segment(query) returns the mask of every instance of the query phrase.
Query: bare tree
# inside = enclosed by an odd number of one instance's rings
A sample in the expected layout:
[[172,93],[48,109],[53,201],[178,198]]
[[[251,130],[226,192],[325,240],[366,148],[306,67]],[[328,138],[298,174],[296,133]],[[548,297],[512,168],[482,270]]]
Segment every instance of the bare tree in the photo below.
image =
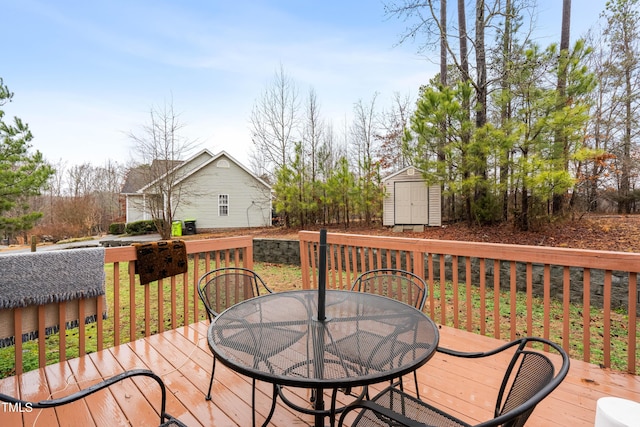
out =
[[379,123],[378,114],[376,110],[376,99],[379,94],[375,93],[367,105],[360,99],[354,106],[354,120],[352,126],[352,148],[354,156],[357,160],[358,179],[360,180],[360,191],[359,198],[360,210],[364,215],[365,222],[370,223],[372,219],[381,210],[380,173],[379,163],[375,157],[375,153],[379,151],[376,142],[375,135],[379,133],[378,129]]
[[261,152],[268,165],[272,171],[285,165],[293,154],[295,139],[295,134],[298,124],[299,107],[298,92],[294,81],[285,71],[281,64],[270,86],[266,88],[260,98],[255,101],[251,115],[250,125],[254,150]]
[[375,135],[376,139],[380,141],[378,149],[376,153],[380,161],[381,170],[384,172],[395,172],[409,165],[410,160],[408,155],[407,150],[403,150],[403,143],[405,132],[409,126],[409,120],[414,111],[410,108],[412,104],[409,96],[403,96],[398,93],[394,93],[393,102],[390,110],[385,111],[381,114],[380,121],[381,132]]
[[622,108],[618,119],[621,135],[620,149],[617,151],[620,171],[618,197],[618,213],[631,213],[634,200],[632,192],[633,182],[632,166],[637,162],[632,159],[634,149],[637,150],[638,145],[633,143],[638,139],[638,124],[640,120],[640,33],[638,29],[640,22],[640,13],[638,9],[639,0],[617,0],[607,2],[606,10],[603,14],[608,24],[604,32],[605,37],[612,52],[612,60],[608,65],[610,71],[616,80],[616,84],[621,88],[618,100]]
[[315,90],[311,88],[307,99],[305,111],[305,121],[304,121],[302,137],[305,155],[309,162],[311,180],[315,182],[318,170],[318,152],[322,139],[324,125],[320,115],[320,107]]
[[179,120],[179,115],[174,111],[173,103],[166,103],[161,107],[151,107],[149,123],[143,126],[139,133],[130,132],[129,136],[134,144],[134,150],[141,164],[146,166],[139,169],[144,175],[144,180],[146,184],[142,189],[144,195],[144,207],[148,210],[158,229],[163,239],[168,239],[171,235],[171,225],[176,211],[180,204],[184,202],[188,188],[179,184],[184,172],[178,167],[197,145],[197,141],[186,139],[180,135],[185,125]]

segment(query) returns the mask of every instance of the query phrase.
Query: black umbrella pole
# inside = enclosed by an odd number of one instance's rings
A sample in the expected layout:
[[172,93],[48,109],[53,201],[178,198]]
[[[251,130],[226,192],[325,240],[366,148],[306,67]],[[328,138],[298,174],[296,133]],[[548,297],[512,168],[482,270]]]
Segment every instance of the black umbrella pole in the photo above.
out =
[[321,229],[320,232],[319,258],[318,273],[318,321],[324,322],[326,318],[325,313],[326,285],[326,258],[327,246],[326,242],[327,238],[327,234],[326,229]]

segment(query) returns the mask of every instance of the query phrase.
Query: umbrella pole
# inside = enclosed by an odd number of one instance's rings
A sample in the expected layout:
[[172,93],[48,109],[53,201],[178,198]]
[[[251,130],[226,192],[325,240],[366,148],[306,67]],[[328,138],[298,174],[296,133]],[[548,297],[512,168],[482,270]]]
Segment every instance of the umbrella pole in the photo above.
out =
[[320,232],[319,258],[318,267],[318,321],[323,322],[326,320],[325,311],[326,289],[326,258],[327,246],[326,242],[327,238],[327,233],[326,229],[321,229]]

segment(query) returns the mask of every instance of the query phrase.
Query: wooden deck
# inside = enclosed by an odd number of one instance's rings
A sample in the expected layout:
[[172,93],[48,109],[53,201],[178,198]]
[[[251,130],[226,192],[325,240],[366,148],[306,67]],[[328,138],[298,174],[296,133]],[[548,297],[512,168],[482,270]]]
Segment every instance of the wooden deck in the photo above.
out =
[[[168,388],[167,411],[190,426],[251,426],[251,381],[232,372],[221,364],[217,365],[212,402],[206,402],[204,397],[208,384],[212,360],[206,341],[207,322],[200,322],[51,366],[0,380],[0,392],[32,400],[40,400],[64,395],[127,369],[148,368],[161,375]],[[157,424],[160,395],[156,384],[144,377],[133,380],[127,380],[82,401],[54,409],[27,411],[0,405],[0,426],[90,426],[123,425],[144,426]],[[608,395],[640,401],[640,382],[637,376],[615,372],[579,361],[572,361],[569,375],[557,390],[537,407],[529,421],[529,426],[593,426],[597,398]],[[471,421],[491,417],[497,375],[492,366],[474,366],[468,361],[463,365],[437,353],[432,360],[418,372],[421,397],[453,412],[461,411]],[[500,344],[493,339],[445,327],[441,328],[441,345],[458,349],[487,349]],[[279,403],[270,425],[283,427],[312,424],[313,418],[296,412]],[[261,422],[268,411],[271,388],[269,384],[259,383],[257,420]],[[308,402],[308,391],[293,389],[291,399],[299,403]],[[406,389],[413,388],[413,377],[406,376]]]

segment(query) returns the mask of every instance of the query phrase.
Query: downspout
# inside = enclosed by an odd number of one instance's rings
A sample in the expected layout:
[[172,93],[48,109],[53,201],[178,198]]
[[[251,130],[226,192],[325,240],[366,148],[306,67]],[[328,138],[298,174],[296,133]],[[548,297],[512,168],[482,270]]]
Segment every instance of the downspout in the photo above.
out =
[[251,228],[250,227],[249,210],[251,207],[255,205],[255,201],[253,201],[252,200],[251,205],[248,206],[246,210],[247,223],[247,227]]

